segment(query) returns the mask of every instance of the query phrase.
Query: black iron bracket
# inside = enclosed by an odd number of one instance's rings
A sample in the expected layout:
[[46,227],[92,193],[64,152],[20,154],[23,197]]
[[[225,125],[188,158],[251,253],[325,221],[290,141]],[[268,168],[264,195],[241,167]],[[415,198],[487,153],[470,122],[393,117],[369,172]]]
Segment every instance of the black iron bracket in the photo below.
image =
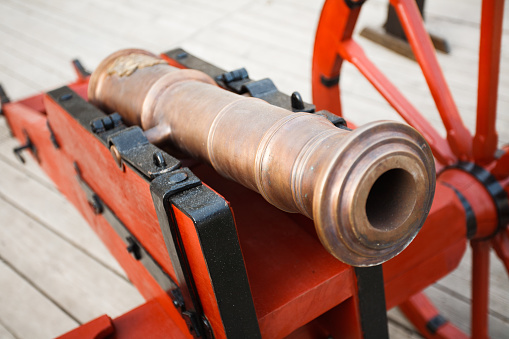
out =
[[317,111],[315,114],[323,116],[330,121],[337,127],[348,131],[353,131],[349,128],[348,128],[346,120],[342,117],[336,115],[330,112],[325,110],[320,110],[322,111]]
[[494,176],[488,171],[474,163],[468,162],[459,162],[449,167],[458,169],[468,173],[471,175],[484,186],[492,199],[496,208],[497,213],[498,225],[497,229],[493,235],[486,237],[490,238],[496,234],[500,230],[507,226],[509,222],[509,198],[507,193]]
[[26,130],[24,130],[25,139],[25,143],[22,145],[13,149],[14,155],[18,158],[21,163],[25,164],[25,159],[21,153],[25,150],[30,150],[36,159],[38,160],[38,155],[36,146],[33,143],[28,134]]
[[471,205],[463,194],[453,186],[445,182],[440,182],[445,186],[450,188],[454,191],[461,203],[465,211],[466,219],[466,235],[468,239],[472,239],[476,235],[477,231],[477,221],[474,210]]
[[358,296],[360,319],[361,327],[364,339],[378,339],[389,338],[387,313],[386,308],[385,294],[382,265],[368,267],[355,267],[354,270],[357,278]]
[[196,337],[201,337],[210,330],[206,331],[206,324],[204,320],[202,307],[200,301],[196,288],[190,265],[188,261],[185,249],[179,229],[173,215],[171,204],[169,201],[170,197],[179,192],[190,187],[190,185],[198,186],[202,183],[189,170],[186,172],[178,172],[182,174],[172,174],[160,176],[151,182],[151,191],[159,222],[162,232],[175,272],[181,291],[181,301],[174,304],[184,317],[189,328]]
[[339,75],[334,77],[332,77],[330,78],[323,75],[320,76],[320,81],[324,86],[328,88],[332,87],[337,86],[339,85],[340,77]]
[[450,321],[443,316],[444,315],[438,314],[437,315],[430,319],[426,324],[426,328],[430,333],[434,335],[440,328],[449,322]]
[[172,171],[180,167],[180,161],[151,144],[145,136],[141,128],[135,126],[126,128],[108,136],[107,140],[110,148],[115,147],[116,151],[123,162],[128,164],[149,179],[153,179],[158,176]]
[[[179,183],[173,182],[171,174],[165,174],[154,179],[151,183],[151,192],[161,228],[171,260],[180,265],[174,265],[179,285],[183,294],[185,308],[182,313],[188,315],[188,324],[197,324],[203,327],[194,327],[202,332],[204,337],[211,337],[212,333],[209,328],[207,319],[203,317],[201,307],[183,241],[174,212],[174,207],[185,214],[192,222],[193,232],[196,232],[208,271],[221,316],[222,322],[227,338],[260,338],[261,336],[238,239],[232,213],[226,201],[206,186],[202,185],[183,191],[179,191]],[[193,182],[194,178],[188,178]]]
[[362,6],[366,0],[344,0],[346,5],[351,9],[354,9]]

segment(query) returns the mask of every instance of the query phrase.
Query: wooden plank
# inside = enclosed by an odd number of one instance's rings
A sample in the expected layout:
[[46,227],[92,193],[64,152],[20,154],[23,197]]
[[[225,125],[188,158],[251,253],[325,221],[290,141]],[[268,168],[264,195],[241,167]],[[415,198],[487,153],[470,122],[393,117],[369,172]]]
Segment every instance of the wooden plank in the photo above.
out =
[[[76,327],[79,324],[68,315],[21,276],[11,269],[7,264],[0,260],[0,322],[5,325],[0,327],[0,338],[14,338],[14,336],[20,338],[52,338],[68,331]],[[7,330],[4,326],[8,326]]]
[[397,323],[391,321],[390,320],[388,324],[389,334],[389,338],[397,338],[418,339],[423,337],[415,331],[413,331],[401,326]]
[[[21,143],[16,139],[10,137],[0,141],[0,160],[6,163],[15,168],[15,169],[24,173],[31,178],[46,186],[47,188],[57,191],[53,183],[46,175],[39,166],[36,161],[31,155],[27,154],[24,157],[27,163],[23,164],[16,158],[14,154],[13,149],[21,145]],[[3,133],[9,133],[6,129]]]
[[[470,321],[471,317],[470,312],[470,307],[468,303],[433,286],[431,286],[425,290],[426,293],[443,315],[459,328],[466,333],[470,333]],[[497,317],[492,314],[489,314],[489,333],[492,338],[506,338],[509,331],[509,327],[508,323]]]
[[[8,74],[0,69],[0,80],[3,87],[10,99],[13,101],[26,97],[30,93],[35,93],[39,91],[38,86],[34,86],[16,78],[17,77]],[[0,119],[4,119],[2,116]]]
[[106,267],[112,270],[122,277],[125,277],[123,270],[82,217],[66,199],[59,193],[50,189],[28,176],[23,172],[18,170],[6,162],[0,161],[0,172],[3,174],[0,177],[0,196],[21,211],[26,214],[37,220],[47,228]]
[[0,228],[0,238],[2,242],[0,249],[0,256],[31,282],[74,318],[83,323],[106,313],[112,317],[116,317],[137,306],[144,301],[135,288],[125,280],[98,262],[34,220],[1,198],[0,203],[3,224]]
[[65,59],[62,55],[51,50],[31,43],[12,35],[1,29],[0,30],[0,38],[3,42],[3,51],[17,58],[18,63],[24,62],[23,63],[36,65],[41,68],[47,73],[57,74],[59,79],[73,79],[75,76],[69,59]]
[[0,323],[0,338],[7,339],[15,339],[14,335],[4,326]]
[[398,307],[395,307],[388,311],[388,318],[390,323],[397,324],[399,328],[402,328],[409,332],[414,333],[418,333],[418,332],[413,325],[405,316],[399,309]]
[[20,62],[19,56],[12,54],[0,48],[0,58],[3,62],[0,66],[0,71],[7,74],[12,77],[34,88],[43,89],[48,89],[52,87],[59,87],[69,80],[52,72],[37,64],[32,63],[27,60]]
[[1,142],[9,138],[10,138],[10,134],[9,129],[8,129],[6,120],[2,117],[0,117],[0,142]]

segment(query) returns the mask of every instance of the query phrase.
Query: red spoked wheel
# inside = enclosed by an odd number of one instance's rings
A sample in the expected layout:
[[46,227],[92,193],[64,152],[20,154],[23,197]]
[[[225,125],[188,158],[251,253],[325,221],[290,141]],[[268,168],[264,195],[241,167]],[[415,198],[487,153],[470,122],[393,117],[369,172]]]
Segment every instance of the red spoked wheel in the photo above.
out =
[[[339,85],[339,77],[344,60],[354,65],[407,123],[417,129],[427,140],[436,160],[438,177],[437,183],[454,191],[465,208],[465,236],[470,242],[472,249],[472,338],[488,337],[489,252],[492,247],[509,273],[509,149],[497,150],[498,136],[495,128],[504,0],[482,0],[481,36],[479,54],[478,92],[476,129],[474,137],[464,125],[440,67],[430,38],[425,28],[415,0],[389,0],[397,13],[409,43],[425,78],[446,131],[446,138],[442,137],[422,115],[373,63],[364,52],[361,46],[351,37],[364,0],[325,0],[316,34],[313,57],[312,78],[313,100],[318,109],[326,109],[341,116],[341,93]],[[450,323],[443,321],[435,307],[423,293],[417,293],[398,306],[423,335],[430,338],[457,338],[467,336]],[[430,223],[440,219],[430,214]],[[473,183],[468,185],[464,184],[468,179]]]

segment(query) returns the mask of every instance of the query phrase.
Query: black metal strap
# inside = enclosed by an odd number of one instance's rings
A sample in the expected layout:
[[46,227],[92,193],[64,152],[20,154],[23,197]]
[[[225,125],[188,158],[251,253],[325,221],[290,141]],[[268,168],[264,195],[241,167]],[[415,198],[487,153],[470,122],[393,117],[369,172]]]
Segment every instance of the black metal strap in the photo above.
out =
[[378,339],[389,338],[388,329],[385,295],[382,265],[368,267],[356,267],[354,268],[357,279],[359,306],[361,325],[363,335],[365,339]]
[[158,176],[168,173],[176,169],[180,166],[180,162],[175,158],[164,152],[150,143],[139,126],[133,126],[122,130],[109,136],[107,140],[109,145],[114,145],[118,151],[123,161],[131,166],[149,179],[153,179]]
[[499,230],[504,228],[509,222],[509,199],[507,193],[494,176],[489,172],[483,168],[473,163],[467,162],[459,162],[449,167],[459,169],[470,174],[485,187],[487,191],[490,195],[495,205],[497,213],[498,225],[497,229],[492,236],[496,234]]
[[465,211],[466,219],[466,235],[468,239],[472,239],[477,232],[477,220],[475,214],[471,205],[462,193],[460,192],[454,187],[448,183],[444,182],[440,182],[445,186],[451,188],[455,193],[462,204]]
[[340,79],[339,75],[331,78],[321,75],[320,78],[321,83],[326,87],[328,88],[336,86],[339,84],[339,79]]
[[438,314],[432,318],[427,322],[426,327],[428,331],[432,334],[434,334],[444,325],[449,322],[445,317],[440,314]]
[[354,9],[363,5],[366,0],[356,0],[358,1],[352,0],[344,0],[346,4],[350,9]]
[[[188,324],[192,326],[196,337],[212,338],[213,334],[204,315],[183,241],[173,210],[174,205],[192,220],[198,237],[218,305],[221,318],[227,337],[236,338],[260,338],[261,336],[242,256],[231,211],[223,199],[204,185],[200,185],[192,189],[188,189],[179,193],[178,186],[165,174],[154,179],[151,183],[151,192],[164,239],[177,276],[179,286],[182,293],[183,302],[179,307]],[[191,182],[199,180],[189,172]]]

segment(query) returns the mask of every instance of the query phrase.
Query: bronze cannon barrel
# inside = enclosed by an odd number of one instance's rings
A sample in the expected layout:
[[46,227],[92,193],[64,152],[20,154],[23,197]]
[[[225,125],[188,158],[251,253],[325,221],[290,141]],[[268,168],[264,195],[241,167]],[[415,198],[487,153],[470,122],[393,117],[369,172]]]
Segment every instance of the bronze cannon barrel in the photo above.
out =
[[103,61],[91,76],[89,87],[89,100],[106,111],[117,111],[128,124],[140,125],[151,142],[161,145],[166,144],[211,164],[218,173],[260,193],[268,202],[285,211],[301,213],[313,219],[318,236],[325,248],[339,260],[354,266],[369,266],[381,263],[400,253],[413,239],[421,227],[430,209],[435,187],[435,173],[433,156],[424,138],[411,127],[397,122],[381,121],[364,125],[352,131],[339,129],[322,116],[308,113],[295,113],[269,104],[262,100],[235,94],[219,88],[209,76],[196,70],[181,70],[171,66],[150,53],[139,50],[123,50],[111,55]]

